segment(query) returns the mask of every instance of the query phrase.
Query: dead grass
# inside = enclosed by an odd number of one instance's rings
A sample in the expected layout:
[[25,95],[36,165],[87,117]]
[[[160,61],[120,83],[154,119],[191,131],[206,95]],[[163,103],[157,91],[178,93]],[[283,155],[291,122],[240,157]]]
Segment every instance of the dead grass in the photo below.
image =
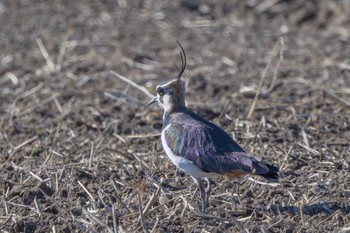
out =
[[[133,2],[120,0],[101,3],[96,1],[44,2],[17,3],[3,0],[0,6],[1,33],[9,36],[2,36],[0,62],[0,197],[0,225],[3,232],[265,232],[346,232],[350,227],[349,212],[350,182],[349,178],[350,132],[350,118],[348,100],[350,96],[349,65],[350,36],[348,31],[350,7],[346,1],[252,1],[192,1],[192,6],[186,1],[155,1]],[[145,104],[159,82],[171,78],[177,73],[174,64],[179,64],[177,40],[184,46],[188,59],[188,68],[185,73],[188,83],[188,103],[196,112],[220,125],[236,138],[245,149],[281,167],[282,177],[279,186],[272,186],[259,179],[249,178],[237,181],[215,180],[208,213],[204,215],[198,212],[199,200],[195,187],[186,175],[176,169],[165,156],[159,141],[162,113],[159,107],[147,108]],[[282,37],[284,45],[277,56],[271,56],[274,45]],[[247,119],[246,115],[254,100],[255,106]]]

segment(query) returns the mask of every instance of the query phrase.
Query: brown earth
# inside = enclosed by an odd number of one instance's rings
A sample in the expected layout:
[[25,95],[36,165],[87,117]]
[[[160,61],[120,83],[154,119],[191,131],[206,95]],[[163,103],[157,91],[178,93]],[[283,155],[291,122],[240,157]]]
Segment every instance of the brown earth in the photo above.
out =
[[[0,176],[0,232],[206,232],[345,232],[350,229],[350,181],[349,177],[350,147],[350,4],[347,0],[327,1],[278,0],[253,1],[211,1],[207,0],[171,1],[130,1],[126,0],[110,1],[20,1],[0,0],[0,7]],[[187,52],[188,64],[185,76],[188,81],[187,103],[195,112],[219,125],[235,137],[246,150],[281,167],[281,183],[276,187],[266,183],[260,184],[247,178],[235,181],[216,179],[206,216],[198,213],[199,196],[191,179],[173,166],[163,152],[159,139],[162,111],[158,106],[148,108],[144,105],[149,98],[145,93],[120,79],[119,74],[152,92],[159,82],[175,77],[177,73],[175,65],[180,66],[179,48],[175,42],[179,40]],[[267,69],[255,110],[249,119],[247,115],[262,76],[271,58],[271,63]],[[265,181],[254,176],[260,183]]]

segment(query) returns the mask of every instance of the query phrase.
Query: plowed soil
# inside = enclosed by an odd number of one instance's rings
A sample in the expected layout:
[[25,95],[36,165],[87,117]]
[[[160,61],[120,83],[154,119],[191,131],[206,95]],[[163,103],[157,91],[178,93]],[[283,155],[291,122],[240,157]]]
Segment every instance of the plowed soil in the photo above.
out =
[[[350,230],[350,144],[350,3],[345,0],[328,1],[276,0],[255,1],[203,0],[163,1],[159,0],[77,1],[20,1],[0,0],[0,232],[346,232]],[[277,186],[257,177],[246,177],[240,180],[215,179],[209,206],[205,215],[199,212],[200,199],[192,180],[172,164],[163,151],[159,136],[162,124],[162,109],[158,106],[145,106],[158,83],[176,77],[181,61],[177,39],[186,51],[188,65],[184,75],[188,83],[187,104],[194,111],[225,129],[249,152],[280,168],[281,181]],[[255,107],[248,116],[254,101]]]

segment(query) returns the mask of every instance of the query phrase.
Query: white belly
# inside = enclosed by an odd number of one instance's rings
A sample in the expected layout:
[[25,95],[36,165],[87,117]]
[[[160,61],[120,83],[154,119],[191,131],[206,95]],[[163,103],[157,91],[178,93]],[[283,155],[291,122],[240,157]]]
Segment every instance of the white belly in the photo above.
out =
[[163,147],[167,155],[174,164],[186,173],[191,176],[195,178],[214,177],[219,175],[220,174],[204,172],[205,171],[203,171],[191,161],[184,158],[180,156],[175,155],[172,151],[167,144],[164,133],[166,129],[170,127],[170,125],[168,125],[163,131],[161,135],[161,139]]

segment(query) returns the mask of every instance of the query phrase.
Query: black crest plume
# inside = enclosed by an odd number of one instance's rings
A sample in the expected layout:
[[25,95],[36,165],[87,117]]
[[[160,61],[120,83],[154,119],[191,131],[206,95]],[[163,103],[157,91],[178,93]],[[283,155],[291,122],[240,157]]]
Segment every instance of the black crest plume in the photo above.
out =
[[181,65],[181,70],[180,70],[178,75],[177,78],[178,79],[180,79],[185,70],[186,66],[186,55],[184,49],[180,43],[178,42],[180,41],[176,41],[180,47],[181,49],[180,55],[182,64]]

